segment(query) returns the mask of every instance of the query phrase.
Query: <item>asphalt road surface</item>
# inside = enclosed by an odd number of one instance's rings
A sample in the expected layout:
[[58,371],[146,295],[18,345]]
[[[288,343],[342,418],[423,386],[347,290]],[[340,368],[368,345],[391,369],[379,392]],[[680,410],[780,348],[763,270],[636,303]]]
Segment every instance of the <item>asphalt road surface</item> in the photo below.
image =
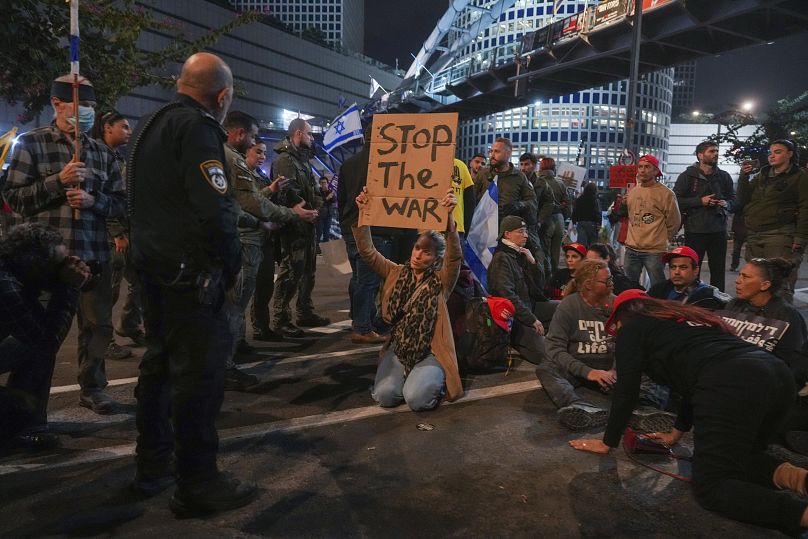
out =
[[[605,458],[570,450],[566,441],[580,436],[557,425],[553,406],[541,390],[529,363],[519,362],[510,373],[464,377],[465,398],[427,413],[414,413],[403,407],[387,411],[374,405],[370,393],[379,347],[350,343],[346,277],[319,259],[315,298],[319,313],[332,318],[331,326],[307,332],[307,337],[283,343],[256,343],[257,353],[238,357],[242,367],[261,378],[261,384],[248,392],[227,392],[218,423],[221,439],[220,468],[257,483],[262,493],[254,503],[242,509],[199,519],[177,520],[167,507],[171,491],[144,501],[127,490],[134,473],[134,387],[141,348],[133,348],[134,358],[107,363],[110,394],[121,402],[121,413],[101,417],[77,405],[75,327],[58,355],[49,413],[50,429],[62,435],[62,446],[55,451],[11,455],[0,459],[0,537],[428,537],[768,537],[778,533],[734,522],[699,508],[688,484],[633,463],[620,448]],[[648,462],[667,471],[688,474],[688,463],[651,457]],[[805,308],[804,298],[798,293],[797,306]],[[687,437],[681,451],[690,449]],[[736,274],[728,273],[728,285]]]

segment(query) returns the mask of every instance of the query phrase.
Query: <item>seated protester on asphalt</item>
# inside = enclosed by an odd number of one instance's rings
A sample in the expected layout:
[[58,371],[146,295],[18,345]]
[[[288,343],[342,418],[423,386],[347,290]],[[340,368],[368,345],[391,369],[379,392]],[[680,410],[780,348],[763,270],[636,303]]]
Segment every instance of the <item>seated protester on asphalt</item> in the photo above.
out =
[[648,291],[648,295],[653,298],[670,300],[697,306],[712,310],[723,309],[730,300],[730,296],[722,292],[717,288],[701,281],[699,277],[699,258],[694,250],[686,246],[679,246],[662,255],[662,262],[668,265],[669,271],[669,279],[655,284]]
[[[725,310],[728,311],[788,322],[788,328],[771,353],[785,361],[792,371],[798,389],[804,388],[808,379],[808,355],[806,355],[806,342],[808,338],[805,321],[800,312],[784,299],[781,294],[786,281],[794,268],[794,262],[783,258],[774,258],[768,259],[754,258],[742,267],[735,283],[737,297],[729,302]],[[800,396],[791,410],[781,431],[789,448],[804,455],[808,455],[808,397]]]
[[[0,387],[0,450],[14,450],[22,448],[44,449],[57,445],[59,439],[47,432],[47,407],[56,355],[70,329],[79,302],[79,289],[92,277],[89,268],[77,257],[67,255],[67,250],[59,231],[40,223],[25,223],[11,229],[0,245],[0,304],[4,307],[0,311],[0,373],[10,373],[6,387]],[[43,292],[48,292],[50,297],[45,306],[39,298]]]
[[565,254],[566,267],[557,270],[547,284],[545,288],[545,293],[548,298],[552,300],[560,300],[566,296],[565,290],[568,284],[573,277],[578,265],[586,256],[587,249],[582,243],[571,243],[563,246],[563,250]]
[[610,244],[602,243],[593,243],[588,249],[586,256],[587,259],[600,260],[607,262],[614,284],[613,294],[619,294],[628,289],[643,289],[640,284],[628,278],[623,269],[617,262],[618,258],[614,249]]
[[[614,353],[604,328],[613,299],[611,278],[607,263],[597,260],[587,260],[580,263],[569,286],[567,295],[557,308],[546,339],[547,359],[537,367],[536,374],[544,390],[557,409],[559,422],[571,430],[581,430],[603,426],[608,416],[607,401],[603,394],[609,391],[615,382]],[[637,409],[635,421],[638,429],[644,430],[657,425],[665,426],[672,424],[671,415],[656,409],[666,398],[657,386],[647,384],[645,403],[653,406]],[[587,400],[576,392],[577,388],[586,388],[591,399]]]
[[684,398],[675,426],[670,432],[655,432],[647,436],[669,446],[678,442],[686,431],[694,426],[692,480],[695,497],[703,507],[732,519],[778,529],[791,535],[799,534],[808,524],[808,501],[775,489],[788,489],[805,497],[807,470],[793,466],[766,452],[768,439],[773,435],[794,401],[796,392],[793,376],[784,362],[754,345],[738,338],[719,316],[707,310],[690,305],[651,298],[640,290],[628,290],[615,299],[612,313],[606,324],[606,331],[616,335],[616,365],[617,375],[607,427],[602,439],[581,439],[568,442],[574,449],[603,454],[617,447],[639,397],[643,372],[659,383],[668,385]]
[[[443,395],[451,402],[463,394],[446,301],[455,285],[462,260],[458,236],[452,214],[456,199],[451,187],[439,204],[449,212],[445,237],[433,229],[420,234],[406,264],[397,264],[385,258],[373,247],[369,226],[353,226],[353,233],[361,257],[383,280],[381,291],[381,311],[384,319],[391,327],[391,339],[384,348],[371,395],[382,407],[394,407],[404,402],[414,411],[430,410],[438,406]],[[364,187],[355,200],[361,212],[369,201]]]
[[506,216],[499,225],[502,233],[487,272],[488,287],[491,296],[506,298],[513,303],[515,310],[510,336],[511,344],[523,358],[532,363],[538,364],[545,358],[544,327],[534,312],[536,302],[547,302],[537,281],[542,278],[541,271],[529,250],[525,248],[528,238],[527,224],[518,216]]

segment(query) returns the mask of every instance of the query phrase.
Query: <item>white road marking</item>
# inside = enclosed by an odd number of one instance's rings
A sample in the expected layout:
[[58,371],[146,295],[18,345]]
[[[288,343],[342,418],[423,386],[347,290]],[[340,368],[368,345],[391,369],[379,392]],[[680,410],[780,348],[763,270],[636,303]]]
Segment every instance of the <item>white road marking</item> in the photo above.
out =
[[[276,432],[288,432],[360,420],[395,413],[407,413],[411,411],[405,404],[391,409],[387,409],[375,405],[295,418],[268,423],[222,430],[219,433],[221,442],[254,439]],[[0,465],[0,476],[29,471],[54,470],[79,465],[104,462],[134,455],[135,443],[128,443],[115,446],[80,451],[65,460],[56,462],[20,463]],[[454,402],[443,402],[441,406],[452,405],[526,392],[541,388],[539,381],[528,381],[470,390],[460,399]]]
[[[380,350],[381,346],[373,346],[348,350],[329,352],[293,357],[282,358],[272,361],[273,365],[290,364],[314,360],[348,356],[359,354],[363,354]],[[52,387],[49,394],[58,394],[71,392],[80,390],[80,385],[74,385]],[[137,377],[118,379],[108,381],[110,386],[117,386],[135,383],[137,382]],[[251,368],[266,364],[269,360],[240,364],[238,365],[243,368]],[[276,355],[283,352],[275,351],[257,352],[258,355]]]

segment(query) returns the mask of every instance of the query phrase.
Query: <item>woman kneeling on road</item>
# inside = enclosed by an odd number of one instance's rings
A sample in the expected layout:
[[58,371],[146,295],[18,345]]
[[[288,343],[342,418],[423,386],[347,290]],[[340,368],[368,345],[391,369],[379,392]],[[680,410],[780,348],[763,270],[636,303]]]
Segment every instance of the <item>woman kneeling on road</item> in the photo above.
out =
[[[391,341],[384,347],[371,395],[382,407],[393,407],[405,402],[414,411],[430,410],[436,408],[444,394],[450,402],[463,394],[446,303],[458,277],[462,258],[457,231],[451,214],[458,201],[450,188],[439,204],[448,211],[446,238],[439,232],[432,230],[421,233],[413,248],[409,262],[403,265],[394,263],[383,256],[373,247],[369,226],[353,226],[353,232],[360,256],[383,280],[381,292],[381,307],[384,320],[391,326]],[[367,191],[363,190],[355,199],[361,213],[368,203]]]
[[795,399],[794,377],[783,361],[736,337],[719,316],[698,307],[650,298],[640,290],[629,290],[617,296],[605,331],[616,335],[616,364],[617,376],[608,423],[603,439],[581,439],[568,442],[574,449],[605,454],[618,444],[638,396],[643,371],[657,382],[669,385],[683,397],[682,407],[674,428],[669,432],[648,435],[668,445],[675,443],[694,425],[693,488],[698,502],[704,507],[733,519],[778,529],[793,534],[808,525],[808,502],[773,489],[787,489],[806,496],[806,471],[765,453],[768,439],[774,434]]

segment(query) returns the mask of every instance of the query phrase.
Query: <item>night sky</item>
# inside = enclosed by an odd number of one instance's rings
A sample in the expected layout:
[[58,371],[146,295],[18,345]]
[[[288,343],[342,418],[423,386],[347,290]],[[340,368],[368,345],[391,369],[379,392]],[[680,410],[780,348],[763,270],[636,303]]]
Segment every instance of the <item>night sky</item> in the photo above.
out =
[[442,0],[365,0],[365,15],[366,19],[365,36],[365,54],[394,67],[398,57],[400,69],[406,71],[413,61],[411,54],[417,55],[423,43],[435,27],[438,21],[448,8],[448,2]]
[[[720,112],[749,100],[756,103],[755,112],[763,112],[783,97],[795,97],[808,89],[808,33],[802,33],[778,40],[772,45],[761,45],[732,51],[716,57],[706,57],[698,60],[695,103],[693,107],[705,112]],[[393,66],[398,57],[400,69],[406,70],[412,63],[411,53],[416,55],[449,4],[445,0],[365,0],[365,54]]]

